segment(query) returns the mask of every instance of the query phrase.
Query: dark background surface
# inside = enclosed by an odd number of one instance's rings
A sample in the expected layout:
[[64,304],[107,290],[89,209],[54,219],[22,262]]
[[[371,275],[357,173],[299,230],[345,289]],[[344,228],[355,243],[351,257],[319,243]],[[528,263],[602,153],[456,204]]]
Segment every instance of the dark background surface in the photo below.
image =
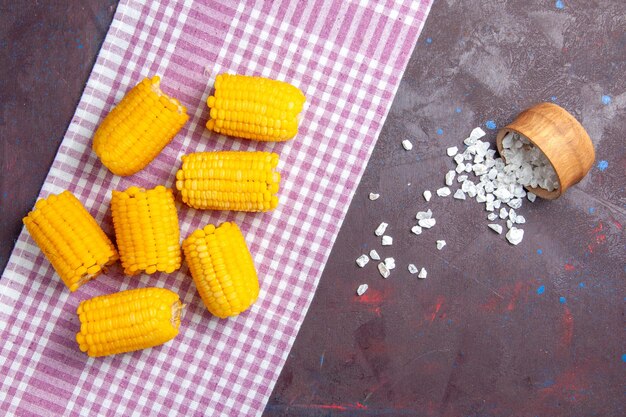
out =
[[[409,416],[624,416],[626,261],[623,225],[626,221],[625,175],[626,171],[626,3],[622,1],[437,1],[432,9],[369,164],[343,224],[310,309],[264,414],[270,416],[326,416],[330,415]],[[114,12],[116,1],[88,1],[80,2],[0,2],[0,136],[3,142],[0,157],[0,271],[4,268],[21,227],[21,218],[32,206],[76,106]],[[539,101],[553,101],[571,111],[587,129],[596,147],[596,162],[587,177],[558,201],[527,203],[518,212],[527,218],[524,241],[516,248],[487,229],[486,212],[476,202],[434,198],[427,204],[421,197],[422,190],[443,187],[443,174],[454,166],[444,148],[459,145],[472,129],[481,124],[493,144],[496,132],[521,110]],[[353,260],[373,248],[396,259],[397,267],[387,281],[380,278],[372,262],[360,270]],[[410,234],[416,211],[432,208],[438,225],[418,237]],[[395,245],[383,248],[372,232],[381,221],[387,221]],[[406,271],[408,262],[428,268],[428,279],[418,280]],[[371,287],[360,299],[354,291],[363,282]],[[407,153],[399,143],[409,138],[415,147]],[[434,247],[437,239],[445,239],[448,245],[440,252]],[[382,194],[377,202],[368,201],[370,191]]]

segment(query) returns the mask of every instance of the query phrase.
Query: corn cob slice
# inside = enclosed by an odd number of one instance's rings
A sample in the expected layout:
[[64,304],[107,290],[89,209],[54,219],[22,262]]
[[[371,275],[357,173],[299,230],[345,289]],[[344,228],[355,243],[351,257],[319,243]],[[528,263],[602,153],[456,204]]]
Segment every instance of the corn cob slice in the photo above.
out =
[[179,224],[172,191],[162,186],[147,190],[133,186],[122,192],[113,190],[111,199],[112,217],[119,251],[124,273],[128,275],[133,275],[143,272],[150,274],[159,271],[170,273],[178,269],[181,264],[181,260]]
[[275,169],[278,164],[278,155],[274,153],[263,152],[221,151],[219,152],[206,152],[189,154],[182,157],[182,167],[176,174],[176,187],[181,193],[183,202],[192,207],[198,209],[229,210],[258,212],[272,210],[277,206],[278,202],[277,194],[280,182],[280,175]]
[[188,120],[186,109],[178,101],[163,94],[159,86],[160,80],[158,76],[145,79],[127,93],[121,101],[106,117],[102,122],[95,133],[93,144],[93,149],[105,166],[116,175],[124,176],[131,175],[139,171],[149,164],[173,138]]
[[82,285],[100,274],[106,266],[112,264],[119,258],[114,245],[90,214],[73,194],[67,190],[58,195],[52,195],[45,199],[41,199],[35,204],[35,208],[22,220],[30,234],[52,265],[70,291],[74,291]]
[[197,288],[206,307],[214,315],[223,318],[236,315],[248,309],[257,299],[259,292],[259,284],[253,260],[239,227],[235,223],[227,222],[217,227],[211,224],[192,233],[188,238],[183,241],[183,250],[193,278]]
[[224,74],[216,76],[215,87],[215,95],[208,98],[207,104],[210,109],[210,118],[205,126],[210,130],[227,135],[260,141],[285,141],[294,137],[298,130],[298,116],[302,109],[306,99],[303,93],[293,85],[281,81],[260,77]]
[[96,297],[81,302],[77,311],[82,328],[76,337],[80,350],[93,357],[122,353],[153,347],[164,343],[172,339],[179,333],[181,311],[183,306],[177,294],[169,290],[161,288],[140,288]]

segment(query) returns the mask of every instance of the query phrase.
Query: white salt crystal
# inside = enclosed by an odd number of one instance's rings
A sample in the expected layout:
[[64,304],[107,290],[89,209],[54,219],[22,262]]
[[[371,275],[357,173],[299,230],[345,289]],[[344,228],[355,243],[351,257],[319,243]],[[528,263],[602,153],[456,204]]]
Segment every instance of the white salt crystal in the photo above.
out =
[[388,268],[386,267],[385,263],[381,262],[378,264],[378,268],[379,272],[383,278],[387,279],[390,275],[390,272]]
[[421,268],[420,272],[419,270],[418,278],[423,279],[427,278],[427,272],[425,268]]
[[452,157],[456,155],[458,151],[458,147],[455,146],[447,148],[447,155],[450,157]]
[[382,235],[382,240],[381,242],[382,246],[391,246],[393,242],[393,238],[390,236],[384,235],[383,237]]
[[507,220],[506,224],[508,229],[511,229],[514,223],[510,220]]
[[489,201],[488,200],[485,204],[486,207],[485,208],[486,210],[491,212],[494,211],[494,203]]
[[465,166],[464,164],[460,164],[455,168],[455,172],[459,174],[465,171]]
[[457,181],[460,183],[462,183],[466,181],[468,177],[467,175],[460,175],[457,177]]
[[499,216],[495,213],[489,213],[487,217],[489,221],[495,221],[498,217]]
[[433,210],[429,209],[426,211],[421,211],[416,214],[416,218],[417,220],[428,219],[432,218],[432,211]]
[[411,228],[411,232],[417,235],[420,235],[422,232],[422,228],[420,226],[416,225]]
[[375,233],[376,236],[382,236],[385,232],[388,226],[388,223],[382,222],[377,228],[374,233]]
[[479,128],[481,127],[475,127],[470,134],[470,138],[474,138],[476,140],[481,138],[485,136],[486,134],[483,129]]
[[369,195],[369,199],[373,201],[378,199],[380,196],[380,194],[374,193],[370,193]]
[[498,234],[501,234],[503,229],[501,225],[492,223],[493,224],[488,224],[488,227],[494,231]]
[[363,254],[357,258],[356,261],[357,265],[362,268],[369,262],[369,259],[367,255]]
[[515,223],[520,224],[524,224],[526,221],[525,217],[521,215],[517,215],[515,221]]
[[486,174],[488,171],[487,167],[483,164],[480,163],[473,165],[472,169],[473,169],[475,175],[480,176]]
[[507,232],[506,237],[509,242],[513,245],[517,245],[518,244],[522,241],[524,233],[523,229],[519,229],[515,227],[511,227],[509,231]]
[[449,170],[445,175],[445,182],[447,186],[451,186],[453,183],[456,174],[454,170]]
[[385,258],[384,263],[388,270],[392,270],[396,267],[395,260],[393,257],[387,257],[389,258]]
[[493,203],[494,210],[495,209],[499,209],[501,205],[501,201],[499,200],[495,200]]
[[446,241],[444,240],[437,240],[436,242],[436,246],[438,250],[442,250],[446,245]]
[[406,139],[402,141],[402,145],[404,149],[408,151],[412,149],[413,147],[412,143],[408,140],[407,141]]
[[439,188],[436,192],[438,196],[442,197],[446,197],[450,195],[451,193],[450,189],[447,187],[441,187],[443,188]]
[[416,274],[418,272],[418,268],[413,264],[409,264],[408,267],[408,271],[412,274]]
[[512,207],[510,210],[509,208],[508,215],[510,220],[515,223],[516,221],[517,215],[514,209]]
[[519,198],[513,198],[507,202],[507,205],[512,208],[514,209],[518,209],[520,208],[522,204],[522,200]]
[[496,189],[493,193],[495,197],[504,202],[506,202],[510,200],[512,196],[508,189],[505,189],[507,188],[501,186]]
[[465,168],[465,172],[472,172],[473,168],[472,164],[468,163],[466,163]]
[[508,212],[505,208],[501,208],[499,213],[499,217],[502,219],[506,219],[507,218],[509,213]]
[[462,200],[466,200],[466,196],[462,189],[457,189],[454,194],[453,197],[456,199]]
[[534,202],[536,200],[536,196],[535,194],[531,192],[527,192],[527,196],[526,194],[527,199],[531,202]]
[[432,227],[436,224],[436,220],[432,218],[428,218],[430,219],[422,219],[418,221],[419,226],[423,228],[428,229]]
[[431,191],[427,190],[426,189],[423,193],[423,196],[426,201],[429,202],[432,196],[432,195]]
[[453,158],[455,162],[459,165],[463,163],[464,163],[464,158],[462,154],[458,154]]
[[481,203],[486,202],[486,197],[484,192],[479,192],[476,196],[476,202]]
[[358,297],[359,296],[363,295],[368,289],[368,284],[361,284],[357,289],[356,293],[357,293]]
[[381,259],[379,254],[378,253],[375,249],[372,249],[369,254],[369,257],[373,260],[379,260]]

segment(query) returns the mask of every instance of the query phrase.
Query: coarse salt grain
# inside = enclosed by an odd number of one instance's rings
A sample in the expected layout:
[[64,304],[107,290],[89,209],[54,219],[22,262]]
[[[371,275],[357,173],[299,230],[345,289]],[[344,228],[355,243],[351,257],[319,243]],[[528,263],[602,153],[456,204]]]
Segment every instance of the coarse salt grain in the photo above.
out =
[[387,269],[392,270],[396,267],[395,260],[393,257],[389,257],[384,259],[385,267],[386,265]]
[[451,193],[450,189],[447,187],[441,187],[443,188],[439,188],[436,192],[438,196],[442,197],[446,197],[450,195]]
[[436,220],[432,218],[428,218],[426,219],[422,219],[418,221],[418,225],[423,228],[428,229],[432,227],[436,224]]
[[451,170],[447,172],[445,176],[445,183],[447,186],[451,186],[453,183],[456,173],[454,170]]
[[420,271],[419,270],[418,278],[422,279],[426,279],[427,277],[427,271],[426,269],[422,267]]
[[429,202],[432,196],[432,195],[431,191],[427,190],[426,189],[423,193],[423,196],[426,202]]
[[450,158],[451,157],[455,156],[458,152],[458,147],[455,146],[447,148],[447,154]]
[[526,194],[527,199],[531,202],[534,202],[536,200],[536,196],[535,194],[531,192],[527,192],[527,196]]
[[412,149],[413,147],[412,143],[408,140],[407,141],[406,139],[402,141],[402,145],[404,149],[408,151]]
[[373,201],[377,200],[380,196],[380,194],[374,193],[369,193],[369,198],[372,202]]
[[453,198],[461,200],[466,200],[466,196],[462,189],[457,189],[454,194],[453,197]]
[[375,233],[376,236],[382,236],[385,232],[388,226],[388,223],[382,222],[377,228],[374,233]]
[[436,242],[436,246],[438,250],[442,250],[446,245],[446,241],[444,240],[437,240]]
[[499,216],[495,213],[489,213],[487,217],[489,221],[495,221],[498,217]]
[[498,234],[501,234],[503,229],[501,225],[497,224],[488,224],[488,227],[494,231]]
[[385,263],[381,262],[377,265],[379,272],[383,278],[387,279],[390,275],[390,272],[388,268],[386,267]]
[[429,209],[426,211],[421,211],[416,214],[416,218],[417,220],[428,219],[432,218],[432,211],[433,210]]
[[507,240],[513,245],[517,245],[518,244],[522,241],[524,233],[523,229],[520,229],[515,227],[511,227],[507,233],[506,236]]
[[393,238],[391,236],[383,235],[382,238],[381,242],[382,246],[391,246],[393,242]]
[[416,274],[418,272],[418,268],[413,264],[409,264],[408,267],[408,271],[412,274]]
[[501,208],[499,213],[499,217],[502,219],[506,219],[507,218],[509,214],[507,210],[505,208]]
[[418,225],[411,227],[411,232],[415,234],[416,235],[420,235],[422,232],[422,228]]
[[363,254],[357,258],[356,261],[357,265],[362,268],[369,262],[369,259],[367,255]]
[[377,251],[373,249],[372,249],[369,254],[369,257],[373,260],[380,260],[381,258]]
[[361,284],[357,289],[357,295],[360,296],[364,294],[368,289],[368,284]]

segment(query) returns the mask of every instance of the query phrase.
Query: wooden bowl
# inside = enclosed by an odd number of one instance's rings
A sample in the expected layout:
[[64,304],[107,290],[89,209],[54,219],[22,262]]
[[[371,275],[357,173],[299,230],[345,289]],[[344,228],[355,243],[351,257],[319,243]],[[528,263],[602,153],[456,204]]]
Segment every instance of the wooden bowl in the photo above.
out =
[[561,196],[568,188],[577,183],[586,175],[592,166],[595,158],[594,148],[590,138],[582,125],[569,113],[564,109],[556,104],[543,102],[533,106],[520,113],[510,124],[499,130],[496,140],[497,148],[502,158],[502,141],[505,135],[510,132],[515,132],[525,137],[543,152],[551,164],[558,178],[559,187],[552,191],[537,187],[525,187],[531,192],[542,198],[549,199],[555,199]]

